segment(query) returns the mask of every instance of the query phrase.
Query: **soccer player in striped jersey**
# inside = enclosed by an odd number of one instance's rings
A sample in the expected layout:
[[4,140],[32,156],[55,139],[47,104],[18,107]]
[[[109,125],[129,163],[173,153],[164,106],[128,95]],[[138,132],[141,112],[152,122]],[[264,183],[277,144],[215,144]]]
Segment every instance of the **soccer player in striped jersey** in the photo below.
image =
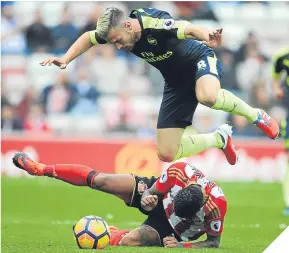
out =
[[[110,244],[117,246],[157,246],[191,248],[214,248],[219,247],[227,208],[227,201],[221,189],[213,182],[209,181],[201,171],[190,165],[183,162],[173,163],[159,178],[151,177],[142,177],[130,174],[105,174],[83,165],[69,164],[61,164],[49,165],[43,164],[31,159],[24,153],[16,153],[13,159],[13,163],[20,168],[35,176],[45,176],[52,177],[70,184],[78,186],[87,186],[106,193],[114,195],[124,201],[128,206],[137,208],[148,217],[141,226],[131,231],[127,230],[120,230],[111,226],[111,235]],[[207,239],[203,241],[193,242],[203,234],[207,234]]]
[[272,73],[273,83],[273,91],[276,99],[281,100],[283,104],[287,111],[287,117],[282,121],[281,126],[281,134],[284,139],[285,148],[287,153],[287,165],[283,182],[283,194],[286,207],[283,213],[289,217],[289,48],[278,51],[273,58],[273,69]]
[[63,69],[73,60],[93,46],[107,43],[115,45],[117,49],[126,50],[143,59],[160,71],[164,78],[164,91],[157,124],[157,149],[159,158],[165,162],[170,162],[199,153],[210,148],[219,148],[223,151],[229,163],[233,165],[237,163],[237,155],[231,140],[232,128],[229,124],[221,125],[214,133],[195,135],[188,132],[184,134],[186,128],[192,124],[192,120],[197,104],[201,103],[215,110],[220,110],[245,117],[249,122],[254,124],[259,128],[269,137],[273,139],[277,138],[279,131],[278,125],[269,115],[259,108],[253,108],[230,92],[221,88],[221,63],[217,58],[212,48],[220,46],[222,41],[222,29],[211,31],[183,20],[175,19],[167,12],[151,8],[145,8],[132,11],[128,17],[121,9],[114,8],[108,8],[98,19],[96,30],[84,33],[70,48],[62,58],[52,57],[41,62],[42,66],[54,64]]

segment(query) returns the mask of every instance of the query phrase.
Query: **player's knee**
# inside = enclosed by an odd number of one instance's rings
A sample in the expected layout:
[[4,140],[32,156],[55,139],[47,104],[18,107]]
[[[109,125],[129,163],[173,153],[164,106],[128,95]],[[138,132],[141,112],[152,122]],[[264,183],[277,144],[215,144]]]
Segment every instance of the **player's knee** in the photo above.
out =
[[216,77],[209,75],[205,75],[207,76],[204,76],[199,79],[198,80],[196,84],[196,95],[198,102],[205,105],[209,107],[212,107],[216,102],[218,95],[219,90],[221,89],[219,80],[215,78]]
[[179,148],[166,148],[164,149],[158,149],[157,153],[160,160],[164,162],[172,162],[176,156],[178,149]]
[[212,93],[200,92],[200,94],[197,94],[197,98],[200,103],[209,107],[211,107],[216,103],[217,97],[217,93]]

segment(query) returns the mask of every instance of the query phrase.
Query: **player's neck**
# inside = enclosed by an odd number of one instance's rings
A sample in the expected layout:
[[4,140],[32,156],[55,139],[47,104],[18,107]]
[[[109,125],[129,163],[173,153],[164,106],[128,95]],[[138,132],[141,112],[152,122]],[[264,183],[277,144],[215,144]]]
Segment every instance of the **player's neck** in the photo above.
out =
[[132,19],[131,23],[135,34],[136,36],[136,41],[138,41],[140,39],[142,30],[141,27],[141,26],[138,20],[136,19]]

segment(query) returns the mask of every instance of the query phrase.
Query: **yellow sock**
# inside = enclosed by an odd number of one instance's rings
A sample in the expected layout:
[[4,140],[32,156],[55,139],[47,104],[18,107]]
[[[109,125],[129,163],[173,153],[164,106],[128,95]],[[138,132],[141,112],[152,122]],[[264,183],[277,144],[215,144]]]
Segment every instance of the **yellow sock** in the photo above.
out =
[[213,147],[220,148],[222,148],[224,145],[222,138],[217,132],[212,133],[195,135],[189,134],[185,131],[181,139],[181,142],[180,147],[175,157],[174,161],[184,157],[188,157],[194,154],[200,153],[203,151]]
[[288,163],[285,173],[284,179],[283,182],[283,194],[286,207],[289,207],[289,163]]
[[243,116],[251,123],[252,123],[256,120],[258,112],[258,109],[254,108],[250,106],[245,102],[227,90],[222,89],[218,91],[218,93],[216,102],[212,107],[212,109],[219,110],[220,110],[241,116]]

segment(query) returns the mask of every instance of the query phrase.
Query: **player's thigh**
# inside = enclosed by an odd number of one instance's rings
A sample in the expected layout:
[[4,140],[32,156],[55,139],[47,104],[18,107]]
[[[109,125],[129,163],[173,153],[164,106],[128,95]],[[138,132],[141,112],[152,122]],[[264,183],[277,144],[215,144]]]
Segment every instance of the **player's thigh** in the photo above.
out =
[[218,92],[221,88],[220,79],[221,81],[221,64],[219,60],[214,56],[214,57],[209,56],[205,56],[198,61],[196,67],[196,86],[195,88],[196,96],[199,102],[205,105],[209,106],[213,106],[216,100]]
[[94,178],[93,183],[93,188],[94,188],[103,192],[111,194],[116,196],[123,200],[126,203],[130,203],[135,187],[136,183],[135,178],[135,176],[131,174],[110,174],[100,173]]
[[158,129],[157,132],[157,151],[159,155],[164,156],[168,156],[168,159],[174,158],[179,148],[181,140],[181,138],[184,132],[184,128],[167,128],[163,129]]
[[158,234],[157,231],[149,226],[144,225],[140,227],[133,230],[122,238],[119,244],[119,245],[124,246],[161,246],[161,242]]

